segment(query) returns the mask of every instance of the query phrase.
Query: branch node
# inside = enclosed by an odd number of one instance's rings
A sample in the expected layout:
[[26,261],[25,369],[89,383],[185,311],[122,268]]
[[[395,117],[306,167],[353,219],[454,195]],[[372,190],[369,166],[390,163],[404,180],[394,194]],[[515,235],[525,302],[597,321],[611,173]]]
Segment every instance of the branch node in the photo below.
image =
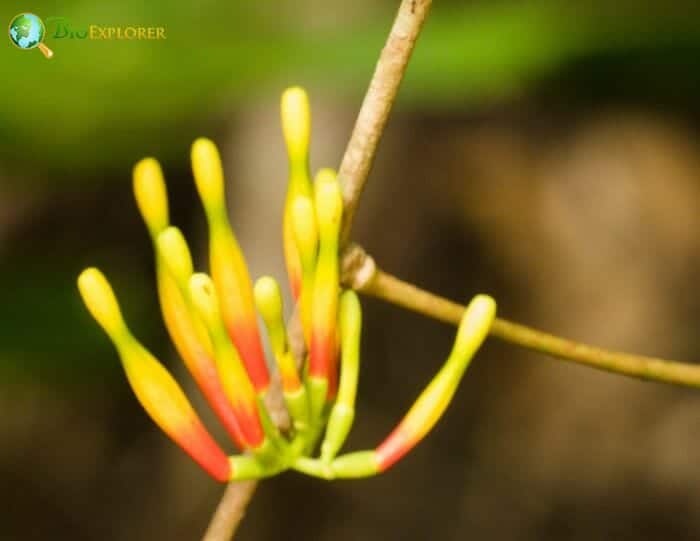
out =
[[344,251],[341,260],[341,282],[348,287],[358,291],[363,291],[373,279],[376,275],[377,269],[374,259],[359,245],[355,243],[351,243]]

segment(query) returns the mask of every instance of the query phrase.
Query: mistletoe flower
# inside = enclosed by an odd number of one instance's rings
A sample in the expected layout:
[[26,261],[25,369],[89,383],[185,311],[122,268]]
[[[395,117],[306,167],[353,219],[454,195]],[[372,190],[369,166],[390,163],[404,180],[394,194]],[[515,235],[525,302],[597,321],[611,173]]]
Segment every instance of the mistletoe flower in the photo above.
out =
[[239,448],[245,448],[245,441],[233,410],[226,397],[218,377],[212,344],[200,321],[192,316],[193,312],[187,289],[187,281],[193,272],[192,258],[184,238],[175,228],[161,236],[169,227],[169,214],[166,188],[160,166],[154,159],[144,159],[134,168],[134,195],[155,247],[157,284],[162,314],[169,334],[178,352],[210,405]]
[[299,196],[311,197],[312,191],[309,163],[309,144],[311,125],[311,117],[308,97],[305,91],[298,87],[291,87],[284,92],[281,99],[281,117],[283,133],[286,144],[289,161],[289,178],[287,195],[283,219],[284,252],[292,295],[295,300],[299,297],[302,286],[302,258],[295,241],[292,211],[294,203]]
[[224,481],[230,477],[231,471],[227,457],[207,432],[180,387],[168,372],[133,336],[123,320],[119,306],[110,286],[100,271],[91,268],[84,271],[78,279],[78,285],[86,305],[90,312],[112,340],[119,354],[128,379],[137,398],[143,407],[155,422],[198,463],[217,480]]
[[192,166],[196,185],[205,210],[209,228],[209,250],[211,274],[219,296],[222,317],[229,335],[237,348],[246,367],[252,383],[258,393],[265,394],[269,385],[269,376],[260,338],[254,304],[251,282],[246,263],[229,222],[225,202],[223,172],[218,151],[211,141],[199,138],[192,147]]
[[[295,299],[308,352],[302,360],[293,358],[283,318],[282,296],[278,282],[268,275],[258,279],[253,287],[244,257],[230,224],[225,203],[223,168],[216,145],[205,138],[194,141],[191,154],[193,174],[209,225],[209,274],[196,271],[184,234],[169,222],[167,192],[159,163],[148,157],[134,167],[134,195],[153,243],[158,294],[165,326],[187,368],[241,454],[227,456],[204,427],[179,385],[165,368],[129,331],[109,282],[99,270],[90,267],[79,276],[78,288],[90,313],[114,343],[132,389],[151,419],[217,481],[263,478],[290,469],[325,479],[373,476],[387,470],[425,437],[446,410],[475,352],[486,337],[495,316],[495,301],[484,295],[477,295],[466,309],[450,356],[401,422],[376,449],[339,455],[355,421],[355,401],[360,369],[361,306],[355,291],[341,289],[339,278],[339,233],[343,215],[341,191],[334,170],[321,169],[311,184],[308,163],[310,117],[307,94],[297,86],[286,91],[282,98],[282,125],[289,158],[289,186],[282,219],[283,243],[289,282]],[[282,434],[273,423],[264,401],[270,389],[270,376],[258,325],[258,313],[263,320],[282,387],[285,403],[293,422],[290,430]]]

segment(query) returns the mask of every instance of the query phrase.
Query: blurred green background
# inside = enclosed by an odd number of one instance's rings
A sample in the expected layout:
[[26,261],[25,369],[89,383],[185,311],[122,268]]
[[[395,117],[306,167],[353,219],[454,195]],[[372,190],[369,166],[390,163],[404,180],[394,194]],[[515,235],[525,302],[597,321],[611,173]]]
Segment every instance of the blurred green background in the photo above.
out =
[[[143,156],[157,156],[167,175],[174,222],[183,228],[201,257],[207,237],[189,171],[189,144],[202,134],[220,143],[227,167],[233,220],[255,276],[269,272],[283,280],[279,228],[287,172],[276,106],[283,88],[298,83],[310,89],[314,111],[313,166],[336,166],[398,4],[392,1],[126,2],[1,3],[6,21],[22,11],[69,18],[72,27],[133,25],[166,27],[165,41],[102,41],[52,38],[56,26],[49,24],[46,43],[56,54],[49,62],[37,51],[20,51],[7,40],[0,50],[4,79],[0,93],[0,449],[0,539],[198,539],[221,491],[149,423],[130,394],[114,351],[82,308],[73,283],[83,266],[99,265],[108,275],[138,336],[187,382],[169,344],[156,301],[150,245],[131,196],[131,167]],[[357,222],[357,235],[387,270],[460,301],[483,289],[497,295],[506,316],[613,347],[697,360],[700,305],[696,299],[700,189],[697,142],[700,81],[700,9],[694,2],[526,2],[437,0],[414,53]],[[263,485],[241,532],[240,539],[460,539],[697,538],[700,532],[693,457],[700,448],[697,396],[687,391],[629,381],[546,360],[497,344],[489,344],[436,435],[384,479],[329,486],[291,474]],[[448,351],[452,329],[367,299],[361,407],[352,446],[371,447],[394,423]]]

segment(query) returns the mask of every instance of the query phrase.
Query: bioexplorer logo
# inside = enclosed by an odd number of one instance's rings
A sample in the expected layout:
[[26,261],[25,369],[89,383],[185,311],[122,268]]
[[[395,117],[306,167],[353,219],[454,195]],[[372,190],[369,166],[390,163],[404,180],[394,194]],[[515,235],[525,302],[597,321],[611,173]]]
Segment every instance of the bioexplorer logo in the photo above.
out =
[[43,42],[46,32],[46,28],[43,21],[37,15],[30,13],[21,13],[13,18],[10,22],[8,31],[11,42],[20,49],[27,50],[38,48],[44,55],[48,59],[52,58],[54,52],[46,46]]
[[65,39],[90,40],[163,40],[167,39],[165,26],[115,26],[91,24],[82,27],[74,26],[67,17],[48,17],[45,24],[37,15],[30,13],[22,13],[11,19],[8,31],[10,40],[14,46],[25,51],[37,48],[49,59],[53,57],[53,51],[44,44],[44,39],[48,38],[56,40]]

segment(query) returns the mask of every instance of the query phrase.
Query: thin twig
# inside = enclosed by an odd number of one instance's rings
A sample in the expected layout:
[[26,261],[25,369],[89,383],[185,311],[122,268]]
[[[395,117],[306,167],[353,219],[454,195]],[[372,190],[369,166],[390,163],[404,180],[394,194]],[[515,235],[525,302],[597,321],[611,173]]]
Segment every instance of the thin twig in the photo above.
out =
[[[403,0],[377,65],[361,108],[352,134],[339,169],[339,179],[343,186],[344,210],[344,220],[341,238],[343,242],[347,240],[356,208],[374,157],[376,149],[404,74],[416,40],[433,0]],[[254,482],[232,483],[228,486],[202,541],[229,541],[233,537],[256,487]],[[286,415],[280,388],[273,388],[268,394],[273,404],[268,403],[271,415],[284,419]],[[291,341],[295,349],[299,349],[298,344],[304,341],[299,339],[298,322],[293,315],[289,328]]]
[[344,218],[341,239],[343,243],[347,242],[358,203],[372,165],[379,141],[383,132],[416,41],[431,6],[433,0],[403,0],[385,45],[382,51],[340,166],[338,177],[343,188]]
[[232,539],[239,525],[245,514],[247,506],[253,495],[257,487],[257,481],[242,481],[230,483],[226,488],[223,496],[215,512],[204,536],[202,541],[219,541]]
[[[227,541],[232,539],[245,514],[248,505],[257,487],[257,481],[240,481],[229,483],[208,526],[202,541]],[[271,383],[265,398],[265,404],[273,422],[282,430],[288,430],[291,422],[283,397],[280,376],[278,372],[272,372],[271,377]]]
[[[700,388],[700,366],[681,362],[613,351],[573,341],[499,318],[494,321],[490,334],[502,340],[561,359],[571,361],[591,367],[637,378],[678,385]],[[364,270],[366,276],[361,283],[355,280],[354,285],[362,292],[438,320],[457,325],[460,321],[465,307],[459,304],[424,290],[380,270],[372,262],[371,267],[373,271],[367,272],[368,267],[355,263],[355,270],[346,272],[345,280],[353,284],[351,274]],[[354,247],[356,259],[358,248]],[[370,257],[365,255],[365,259],[371,261]]]

